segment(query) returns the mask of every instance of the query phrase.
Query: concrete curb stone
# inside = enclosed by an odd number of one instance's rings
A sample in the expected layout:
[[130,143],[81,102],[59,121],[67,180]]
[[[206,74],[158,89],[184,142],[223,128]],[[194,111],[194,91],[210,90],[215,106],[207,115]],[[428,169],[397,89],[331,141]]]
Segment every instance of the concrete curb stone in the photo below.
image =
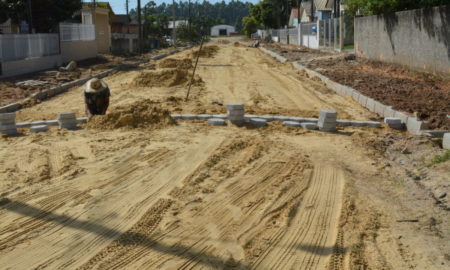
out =
[[445,133],[443,137],[443,148],[447,150],[450,150],[450,133]]
[[36,126],[31,126],[30,131],[31,132],[33,133],[44,132],[48,131],[48,126],[46,125],[38,125]]
[[219,126],[225,126],[226,124],[226,123],[224,119],[214,118],[209,118],[208,120],[208,124]]
[[302,127],[301,123],[293,121],[284,121],[283,124],[285,126],[293,127],[297,127],[301,128]]

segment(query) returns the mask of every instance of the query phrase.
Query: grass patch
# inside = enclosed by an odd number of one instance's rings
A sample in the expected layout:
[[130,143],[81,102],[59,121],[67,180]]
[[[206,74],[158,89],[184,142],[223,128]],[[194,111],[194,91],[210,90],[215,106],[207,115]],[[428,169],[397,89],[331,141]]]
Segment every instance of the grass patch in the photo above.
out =
[[428,165],[428,167],[429,167],[436,164],[445,162],[450,160],[450,150],[448,150],[441,155],[436,155]]
[[353,50],[354,49],[354,45],[347,45],[342,48],[345,50]]

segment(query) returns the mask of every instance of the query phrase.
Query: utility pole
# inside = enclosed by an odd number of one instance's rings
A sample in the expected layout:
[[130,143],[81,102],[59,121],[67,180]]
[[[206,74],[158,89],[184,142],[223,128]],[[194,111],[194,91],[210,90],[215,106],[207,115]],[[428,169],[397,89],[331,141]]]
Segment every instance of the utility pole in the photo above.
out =
[[190,30],[191,13],[191,5],[190,0],[188,0],[188,26]]
[[129,35],[130,31],[129,26],[130,21],[129,14],[129,0],[126,0],[125,5],[126,9],[127,25],[127,32]]
[[314,2],[316,1],[312,0],[311,3],[311,13],[312,13],[310,18],[311,22],[314,22],[315,18],[315,4]]
[[137,2],[138,22],[138,32],[139,32],[138,36],[138,40],[139,54],[142,54],[142,29],[141,12],[141,0],[138,0]]
[[29,34],[32,34],[33,32],[33,27],[32,10],[32,5],[31,0],[29,0],[27,1],[28,11],[28,15],[29,19],[28,17],[29,23],[28,21],[29,27]]
[[174,48],[176,45],[175,41],[176,37],[176,25],[175,8],[175,0],[173,0],[172,9],[173,20],[173,24],[172,41]]
[[302,0],[298,0],[298,8],[297,12],[298,20],[297,24],[298,22],[298,27],[300,27],[300,19],[301,21],[300,15],[301,13],[300,12],[301,4]]

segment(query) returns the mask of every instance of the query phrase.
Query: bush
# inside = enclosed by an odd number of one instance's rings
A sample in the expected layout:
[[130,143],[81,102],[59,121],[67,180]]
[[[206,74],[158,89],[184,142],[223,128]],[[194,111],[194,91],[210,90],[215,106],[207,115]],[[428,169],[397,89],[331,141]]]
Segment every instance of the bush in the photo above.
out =
[[256,32],[258,28],[258,24],[255,18],[253,17],[245,17],[242,19],[243,27],[243,33],[248,37],[250,37],[250,35]]
[[197,43],[201,41],[202,37],[200,29],[197,27],[193,25],[189,26],[185,24],[182,24],[177,27],[176,32],[176,39],[186,42],[192,42]]

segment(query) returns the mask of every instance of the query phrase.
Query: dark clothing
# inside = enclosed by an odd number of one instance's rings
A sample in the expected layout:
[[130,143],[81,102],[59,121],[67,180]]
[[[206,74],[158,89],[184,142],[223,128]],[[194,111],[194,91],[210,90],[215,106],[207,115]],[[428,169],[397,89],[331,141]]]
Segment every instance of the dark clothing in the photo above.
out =
[[86,112],[87,116],[98,115],[104,115],[109,105],[110,92],[108,87],[103,90],[95,93],[84,92],[85,101],[86,105]]

